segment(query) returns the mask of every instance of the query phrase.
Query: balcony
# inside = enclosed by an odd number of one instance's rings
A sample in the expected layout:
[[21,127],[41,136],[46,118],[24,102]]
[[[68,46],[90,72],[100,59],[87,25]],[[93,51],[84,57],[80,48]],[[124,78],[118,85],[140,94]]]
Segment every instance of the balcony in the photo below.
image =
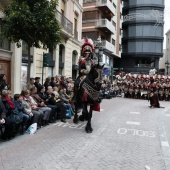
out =
[[100,20],[96,20],[96,28],[98,28],[105,32],[109,32],[113,34],[115,34],[115,28],[111,22],[109,20],[105,19],[98,19]]
[[111,43],[106,40],[103,40],[102,42],[101,40],[101,44],[104,49],[105,52],[113,54],[112,53],[116,54],[115,53],[115,46]]
[[103,50],[107,53],[111,55],[113,55],[117,52],[114,50],[116,50],[114,45],[108,41],[106,40],[102,40],[100,44],[98,41],[93,40],[94,44],[95,47],[97,45],[103,47]]
[[115,16],[116,10],[112,3],[108,0],[98,0],[100,1],[96,1],[96,6],[102,10],[103,11],[105,16],[108,16],[109,14],[109,17],[112,17],[114,14]]
[[73,31],[73,23],[69,20],[62,14],[58,11],[56,13],[56,17],[59,23],[61,28],[62,28],[61,31],[62,34],[64,38],[68,38],[72,37]]

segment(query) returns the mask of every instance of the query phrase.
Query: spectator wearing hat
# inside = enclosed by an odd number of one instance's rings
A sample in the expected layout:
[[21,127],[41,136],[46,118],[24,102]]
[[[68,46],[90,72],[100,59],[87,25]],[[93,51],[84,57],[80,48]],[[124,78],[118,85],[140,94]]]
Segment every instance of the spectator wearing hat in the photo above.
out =
[[40,77],[35,77],[35,83],[34,84],[37,89],[38,93],[40,89],[40,88],[42,85],[40,83]]

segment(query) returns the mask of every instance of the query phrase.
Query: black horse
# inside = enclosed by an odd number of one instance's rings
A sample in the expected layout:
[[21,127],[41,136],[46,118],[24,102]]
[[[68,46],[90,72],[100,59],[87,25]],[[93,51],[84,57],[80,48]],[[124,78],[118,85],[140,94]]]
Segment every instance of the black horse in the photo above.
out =
[[[87,76],[86,77],[80,84],[77,88],[75,83],[74,90],[75,103],[74,101],[75,107],[75,113],[73,121],[74,123],[78,123],[78,119],[81,121],[87,120],[87,124],[85,128],[85,130],[87,133],[91,133],[93,130],[91,126],[91,123],[92,113],[96,106],[98,106],[101,101],[100,102],[99,96],[99,92],[101,87],[102,81],[102,72],[104,65],[95,64],[91,69]],[[83,109],[82,113],[83,114],[78,117],[77,111],[79,107]],[[90,105],[90,107],[89,112],[87,106]]]

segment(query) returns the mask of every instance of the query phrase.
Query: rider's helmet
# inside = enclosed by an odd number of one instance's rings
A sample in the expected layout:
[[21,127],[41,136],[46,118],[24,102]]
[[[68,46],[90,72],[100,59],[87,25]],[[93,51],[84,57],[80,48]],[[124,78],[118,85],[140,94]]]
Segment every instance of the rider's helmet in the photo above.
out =
[[92,40],[86,36],[87,37],[84,37],[81,41],[81,48],[82,46],[81,52],[82,56],[86,58],[86,59],[90,57],[91,57],[92,54],[94,49],[94,45]]

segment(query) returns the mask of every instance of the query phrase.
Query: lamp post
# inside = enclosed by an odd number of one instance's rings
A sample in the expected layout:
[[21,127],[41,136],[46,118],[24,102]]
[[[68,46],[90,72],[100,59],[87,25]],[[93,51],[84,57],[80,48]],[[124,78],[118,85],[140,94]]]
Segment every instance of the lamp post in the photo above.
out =
[[165,62],[165,65],[167,70],[167,74],[168,76],[168,72],[169,66],[170,64],[168,60]]
[[103,48],[100,46],[96,45],[95,48],[95,50],[94,51],[98,59],[98,65],[99,63],[100,62],[104,61],[102,60],[103,54]]

